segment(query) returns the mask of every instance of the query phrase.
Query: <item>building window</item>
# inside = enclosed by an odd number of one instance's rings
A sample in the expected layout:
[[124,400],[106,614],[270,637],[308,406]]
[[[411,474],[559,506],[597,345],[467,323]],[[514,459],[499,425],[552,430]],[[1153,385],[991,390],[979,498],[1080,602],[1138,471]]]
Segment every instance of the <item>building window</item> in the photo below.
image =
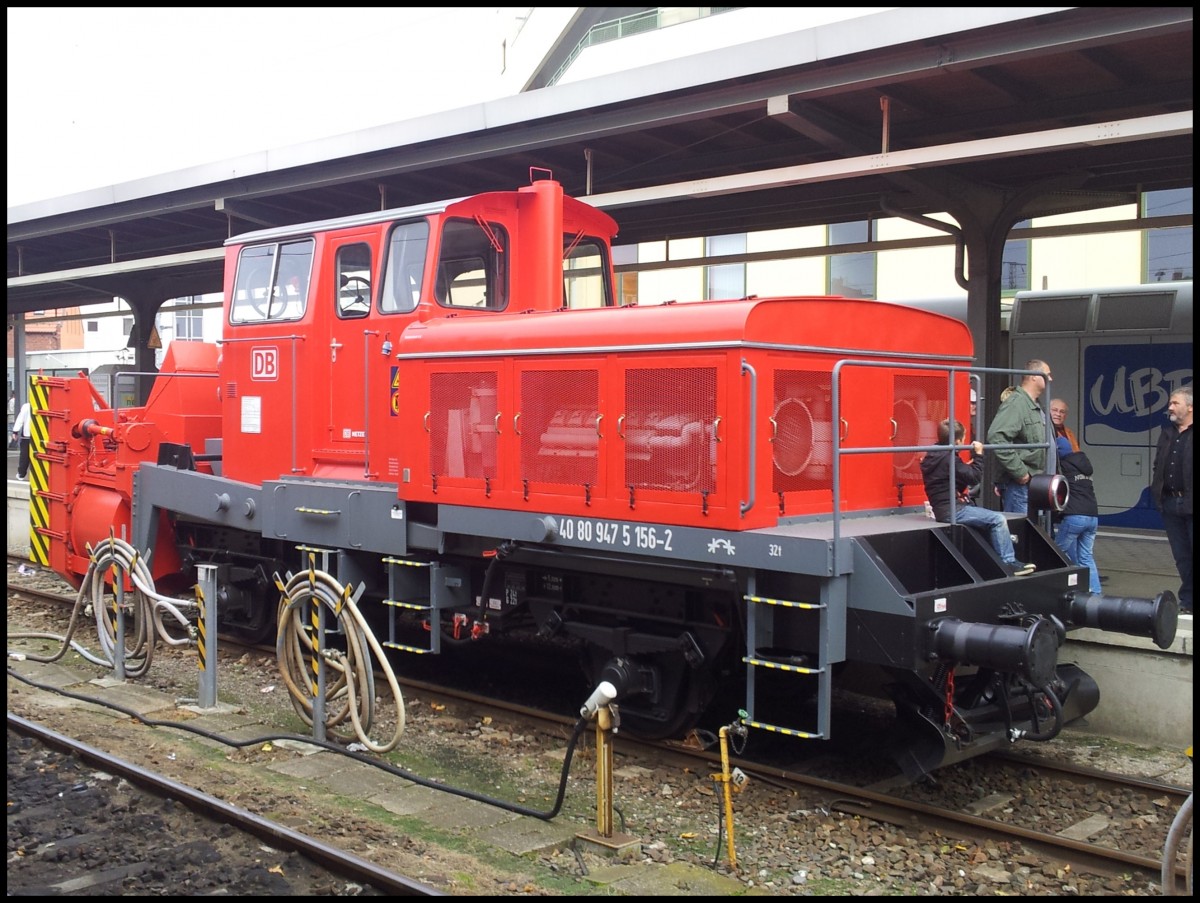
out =
[[[203,318],[202,311],[197,309],[179,310],[174,312],[174,339],[188,341],[203,341]],[[180,299],[178,303],[182,305],[188,305],[199,304],[201,299],[197,296],[184,299]]]
[[[1193,267],[1192,226],[1145,230],[1144,244],[1145,282],[1189,280],[1194,278]],[[1192,188],[1146,192],[1143,196],[1143,215],[1148,218],[1192,213]]]
[[86,321],[86,328],[88,332],[94,333],[99,331],[99,322],[94,320]]
[[564,296],[564,307],[569,309],[592,308],[609,306],[613,303],[607,273],[606,259],[601,242],[593,238],[583,239],[567,232],[564,237],[563,272]]
[[617,290],[617,304],[622,306],[638,304],[638,275],[637,271],[625,272],[620,272],[619,268],[625,265],[637,264],[639,256],[639,245],[635,244],[628,245],[616,245],[611,247],[611,254],[614,267],[619,270],[616,274]]
[[[1031,288],[1031,272],[1030,261],[1031,241],[1027,239],[1014,239],[1005,242],[1002,257],[1000,278],[1002,294],[1011,295]],[[1027,219],[1014,224],[1013,229],[1029,228],[1032,222]]]
[[[828,290],[830,294],[854,298],[875,298],[877,294],[877,266],[876,253],[868,251],[837,254],[831,254],[828,259]],[[865,244],[875,239],[875,221],[864,220],[852,222],[832,224],[828,225],[828,243],[830,247],[849,244]]]
[[[737,299],[746,297],[746,267],[744,263],[711,265],[705,267],[705,298],[712,300]],[[705,254],[709,258],[727,255],[744,254],[746,250],[746,233],[712,236],[705,239]]]
[[134,317],[122,317],[122,325],[123,335],[128,338],[132,334],[134,322]]

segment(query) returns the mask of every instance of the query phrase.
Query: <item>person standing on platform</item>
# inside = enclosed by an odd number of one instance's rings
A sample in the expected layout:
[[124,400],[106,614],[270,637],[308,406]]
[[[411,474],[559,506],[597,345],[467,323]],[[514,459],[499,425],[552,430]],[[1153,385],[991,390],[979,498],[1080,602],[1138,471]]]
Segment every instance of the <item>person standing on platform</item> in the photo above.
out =
[[1181,612],[1192,613],[1193,525],[1192,479],[1193,459],[1192,425],[1193,415],[1193,387],[1189,385],[1171,392],[1168,405],[1169,424],[1162,429],[1157,442],[1151,487],[1152,495],[1161,515],[1181,582],[1178,599]]
[[1069,412],[1069,407],[1063,399],[1051,399],[1049,410],[1056,437],[1063,437],[1067,439],[1073,452],[1081,451],[1076,436],[1066,424],[1066,418]]
[[[1072,452],[1080,452],[1080,446],[1073,432],[1066,424],[1066,418],[1070,408],[1063,399],[1057,398],[1051,400],[1048,407],[1056,441],[1060,438],[1066,439],[1068,443],[1067,447]],[[1059,519],[1055,518],[1051,523],[1051,537],[1055,536]],[[1062,445],[1058,443],[1056,447],[1061,453]]]
[[[986,440],[988,445],[1033,444],[1046,442],[1045,413],[1037,402],[1047,391],[1051,377],[1050,367],[1043,361],[1034,359],[1026,362],[1025,369],[1039,372],[1025,375],[1018,386],[1001,403],[989,427]],[[1028,490],[1030,481],[1034,475],[1045,471],[1048,451],[1044,448],[995,449],[996,460],[1001,467],[998,482],[1005,512],[1026,514],[1028,510]]]
[[21,407],[13,426],[11,438],[15,441],[20,440],[17,478],[25,480],[30,464],[31,440],[30,430],[31,426],[31,408],[29,402],[24,402]]
[[1093,479],[1093,465],[1085,452],[1072,450],[1069,439],[1060,435],[1056,440],[1060,474],[1065,478],[1069,486],[1068,499],[1054,537],[1056,544],[1072,562],[1089,568],[1089,592],[1094,595],[1102,593],[1101,581],[1094,557],[1094,546],[1098,530],[1098,508]]

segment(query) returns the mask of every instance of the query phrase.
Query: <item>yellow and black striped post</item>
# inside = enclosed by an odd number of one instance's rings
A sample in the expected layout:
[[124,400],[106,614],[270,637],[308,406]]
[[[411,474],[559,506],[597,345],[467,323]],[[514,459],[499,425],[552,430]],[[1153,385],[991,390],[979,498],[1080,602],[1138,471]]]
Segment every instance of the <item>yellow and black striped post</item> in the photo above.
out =
[[322,741],[326,739],[325,686],[325,672],[321,654],[324,631],[325,609],[317,590],[315,567],[315,554],[309,550],[309,612],[311,636],[310,654],[311,688],[313,703],[313,735],[316,740]]
[[50,393],[46,377],[39,374],[31,374],[29,380],[28,399],[30,406],[30,462],[27,476],[29,485],[29,540],[30,560],[44,567],[49,567],[50,561],[48,532],[50,527],[48,497],[49,487],[49,462],[45,454],[49,438],[49,427]]
[[217,703],[217,653],[216,608],[217,590],[216,579],[217,565],[201,564],[197,566],[198,580],[195,589],[198,611],[197,634],[198,661],[201,672],[197,697],[198,707],[206,709],[216,708]]
[[126,648],[125,587],[124,570],[114,561],[111,571],[113,590],[114,636],[113,659],[115,680],[125,681],[126,676],[125,670]]

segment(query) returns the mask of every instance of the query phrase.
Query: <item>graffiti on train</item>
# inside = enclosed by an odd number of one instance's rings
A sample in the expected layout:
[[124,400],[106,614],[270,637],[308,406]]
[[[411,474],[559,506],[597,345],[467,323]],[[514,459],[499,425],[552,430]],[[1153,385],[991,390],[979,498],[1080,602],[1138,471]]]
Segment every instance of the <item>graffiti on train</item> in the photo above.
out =
[[1186,343],[1089,345],[1085,349],[1084,371],[1086,404],[1084,425],[1087,445],[1116,445],[1141,444],[1146,441],[1146,433],[1165,422],[1167,404],[1171,392],[1180,386],[1191,383],[1193,377],[1192,346]]

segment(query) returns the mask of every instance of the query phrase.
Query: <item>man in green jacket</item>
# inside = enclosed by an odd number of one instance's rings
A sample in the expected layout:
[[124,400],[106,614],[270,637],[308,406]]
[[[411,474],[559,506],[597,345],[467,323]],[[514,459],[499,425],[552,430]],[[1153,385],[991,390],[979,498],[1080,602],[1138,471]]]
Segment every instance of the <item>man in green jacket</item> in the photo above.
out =
[[[1027,362],[1024,369],[1038,372],[1027,374],[1016,388],[1001,404],[989,427],[986,440],[988,445],[1024,445],[1046,442],[1045,413],[1037,402],[1046,393],[1051,376],[1050,367],[1043,361],[1035,359]],[[1028,488],[1031,477],[1046,470],[1047,452],[1046,448],[1012,448],[995,450],[995,455],[1000,467],[998,480],[1005,512],[1026,514],[1028,510]]]

